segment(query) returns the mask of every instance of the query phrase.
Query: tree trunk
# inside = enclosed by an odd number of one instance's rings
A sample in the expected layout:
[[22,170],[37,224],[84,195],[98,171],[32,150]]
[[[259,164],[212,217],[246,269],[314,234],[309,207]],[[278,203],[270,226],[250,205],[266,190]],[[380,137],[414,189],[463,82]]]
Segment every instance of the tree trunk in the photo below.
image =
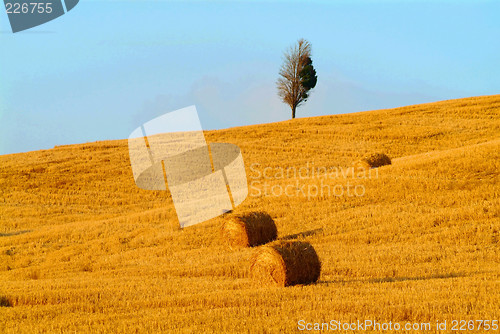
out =
[[296,106],[292,106],[292,119],[296,118],[295,117],[296,111]]

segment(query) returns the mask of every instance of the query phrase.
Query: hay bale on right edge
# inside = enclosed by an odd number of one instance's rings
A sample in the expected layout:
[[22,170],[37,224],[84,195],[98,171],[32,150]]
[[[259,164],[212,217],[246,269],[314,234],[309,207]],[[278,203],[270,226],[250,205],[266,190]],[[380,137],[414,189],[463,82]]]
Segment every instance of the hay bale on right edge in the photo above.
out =
[[375,168],[391,164],[391,160],[386,154],[382,153],[372,153],[359,160],[354,164],[356,168]]
[[321,269],[321,263],[314,248],[308,242],[292,241],[279,241],[272,244],[260,247],[250,259],[250,270],[252,278],[262,283],[271,285],[284,286],[289,286],[299,284],[307,284],[316,282],[320,275]]
[[273,241],[277,238],[277,228],[271,216],[264,212],[253,212],[242,215],[233,215],[227,218],[223,224],[221,232],[222,236],[229,244],[231,248],[242,247],[252,247],[264,244]]

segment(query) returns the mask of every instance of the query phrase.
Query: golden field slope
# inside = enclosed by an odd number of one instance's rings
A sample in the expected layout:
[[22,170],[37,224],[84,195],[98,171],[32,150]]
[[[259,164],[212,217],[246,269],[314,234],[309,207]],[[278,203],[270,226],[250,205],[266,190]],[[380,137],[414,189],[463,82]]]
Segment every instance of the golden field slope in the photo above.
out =
[[[435,333],[435,320],[500,319],[500,95],[453,100],[393,109],[303,119],[206,132],[207,142],[231,142],[242,148],[251,194],[236,211],[265,210],[276,220],[279,238],[310,241],[322,261],[322,273],[317,284],[284,288],[261,287],[249,280],[248,261],[254,249],[231,250],[221,242],[219,232],[223,216],[180,231],[169,192],[139,190],[134,184],[125,140],[62,146],[49,150],[0,156],[0,333],[91,332],[232,332],[297,332],[298,321],[315,322],[370,320],[410,323],[430,322]],[[313,168],[344,171],[365,153],[384,151],[394,162],[365,177],[311,175]],[[325,189],[352,189],[357,185],[363,196],[327,194]],[[309,175],[279,176],[279,170],[303,167]],[[286,188],[292,196],[278,193]],[[321,186],[326,192],[314,194]]]

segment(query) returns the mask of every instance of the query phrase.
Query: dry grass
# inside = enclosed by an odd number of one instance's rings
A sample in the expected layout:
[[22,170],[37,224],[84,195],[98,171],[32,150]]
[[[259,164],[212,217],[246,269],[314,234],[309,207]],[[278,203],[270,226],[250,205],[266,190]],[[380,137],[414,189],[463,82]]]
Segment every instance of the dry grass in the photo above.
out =
[[[0,157],[0,293],[13,307],[0,307],[0,333],[82,332],[214,332],[294,332],[300,319],[310,322],[365,319],[430,322],[458,319],[497,319],[500,296],[500,96],[496,95],[345,115],[320,117],[206,132],[208,142],[230,142],[241,147],[250,183],[250,195],[235,213],[264,210],[272,216],[283,239],[308,242],[313,246],[322,262],[321,276],[316,284],[280,288],[251,285],[247,262],[255,249],[243,248],[232,251],[220,243],[221,217],[180,231],[169,192],[140,190],[135,186],[129,163],[126,141],[97,142]],[[264,169],[273,176],[276,168],[347,167],[368,153],[382,151],[392,158],[392,165],[376,169],[377,173],[365,178],[294,176],[265,178]],[[322,186],[363,185],[364,196],[318,194],[309,198],[301,192],[274,196],[264,192],[264,186],[287,188]]]
[[231,248],[244,247],[252,247],[264,244],[272,241],[277,238],[277,229],[274,221],[269,214],[262,212],[251,212],[243,215],[232,215],[224,218],[224,222],[221,230],[222,238],[229,244]]
[[308,284],[316,282],[320,276],[321,268],[321,264],[317,254],[313,247],[308,242],[294,241],[279,241],[270,245],[260,247],[250,259],[250,268],[251,276],[259,282],[267,285],[282,286],[290,286],[300,284]]

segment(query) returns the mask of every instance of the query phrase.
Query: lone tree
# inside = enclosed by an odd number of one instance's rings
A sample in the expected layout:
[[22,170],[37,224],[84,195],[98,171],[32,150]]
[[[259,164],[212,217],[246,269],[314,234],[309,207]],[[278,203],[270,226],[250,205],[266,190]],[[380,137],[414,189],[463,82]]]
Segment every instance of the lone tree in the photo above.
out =
[[282,99],[283,102],[289,105],[292,111],[292,118],[295,118],[296,110],[299,105],[307,100],[309,96],[309,91],[316,86],[317,80],[316,72],[312,64],[311,53],[311,46],[309,42],[301,38],[297,43],[284,53],[284,60],[279,73],[280,77],[277,81],[278,94]]

